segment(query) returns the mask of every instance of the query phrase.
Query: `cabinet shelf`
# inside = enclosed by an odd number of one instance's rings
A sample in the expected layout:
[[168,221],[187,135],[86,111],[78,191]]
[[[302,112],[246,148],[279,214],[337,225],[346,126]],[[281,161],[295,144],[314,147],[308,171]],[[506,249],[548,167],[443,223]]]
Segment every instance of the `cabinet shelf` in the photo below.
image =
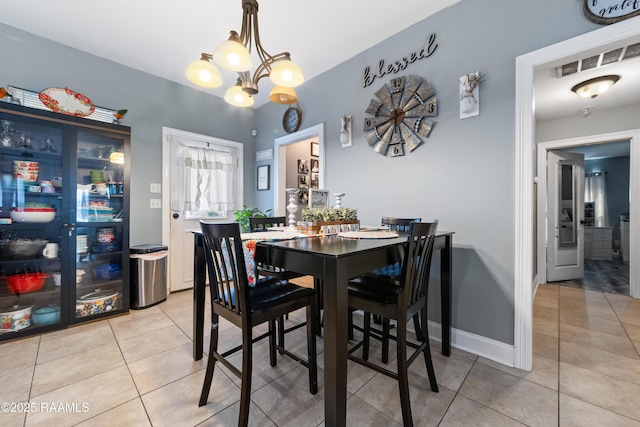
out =
[[55,220],[48,223],[32,223],[18,222],[14,222],[10,224],[0,224],[0,231],[35,230],[40,230],[60,228],[62,224],[60,220]]
[[3,147],[2,150],[3,157],[20,159],[21,160],[54,160],[58,161],[62,158],[62,153],[56,152],[44,151],[40,151],[36,149],[25,149],[21,147]]

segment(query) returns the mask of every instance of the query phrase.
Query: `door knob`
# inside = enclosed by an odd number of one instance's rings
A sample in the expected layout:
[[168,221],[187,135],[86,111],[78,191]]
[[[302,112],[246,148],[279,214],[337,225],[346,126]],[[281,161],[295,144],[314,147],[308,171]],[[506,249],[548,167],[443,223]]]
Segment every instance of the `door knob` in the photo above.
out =
[[179,214],[177,213],[173,213],[173,215],[172,215],[174,219],[175,219],[179,218]]

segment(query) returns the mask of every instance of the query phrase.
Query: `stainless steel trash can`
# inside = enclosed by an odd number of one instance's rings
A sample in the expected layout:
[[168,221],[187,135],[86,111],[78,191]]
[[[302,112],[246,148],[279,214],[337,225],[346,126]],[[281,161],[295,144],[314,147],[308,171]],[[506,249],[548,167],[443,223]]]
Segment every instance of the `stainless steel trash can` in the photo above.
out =
[[131,294],[131,309],[143,309],[165,301],[167,296],[167,264],[168,246],[147,244],[143,245],[134,246],[130,248]]

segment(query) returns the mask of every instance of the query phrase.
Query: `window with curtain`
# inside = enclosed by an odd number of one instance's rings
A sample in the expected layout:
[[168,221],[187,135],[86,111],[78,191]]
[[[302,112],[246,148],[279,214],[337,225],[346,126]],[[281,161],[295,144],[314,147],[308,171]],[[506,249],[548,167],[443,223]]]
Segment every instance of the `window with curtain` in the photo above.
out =
[[596,173],[585,175],[585,202],[594,202],[594,225],[597,227],[608,227],[608,217],[605,175],[607,173],[601,172]]
[[176,175],[180,181],[178,185],[178,200],[174,200],[172,204],[173,210],[183,212],[186,219],[192,219],[222,217],[226,217],[227,211],[235,210],[235,204],[233,198],[233,179],[235,171],[232,153],[201,147],[190,146],[181,144],[181,154],[178,160]]

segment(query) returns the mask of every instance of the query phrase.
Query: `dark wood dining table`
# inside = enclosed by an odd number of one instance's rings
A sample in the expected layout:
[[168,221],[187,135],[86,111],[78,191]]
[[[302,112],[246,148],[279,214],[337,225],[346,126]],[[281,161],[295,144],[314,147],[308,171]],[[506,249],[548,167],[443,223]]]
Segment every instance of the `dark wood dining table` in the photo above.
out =
[[[349,279],[396,262],[407,239],[405,235],[390,239],[347,239],[336,236],[314,237],[290,240],[258,242],[256,249],[256,259],[277,266],[303,274],[323,280],[324,376],[325,426],[346,426],[348,321],[347,284]],[[452,249],[453,232],[442,231],[437,234],[434,249],[440,251],[440,270],[442,353],[449,357],[451,346],[450,342]],[[202,235],[195,231],[194,253],[194,291],[193,356],[196,361],[202,358],[206,277],[206,266]]]

